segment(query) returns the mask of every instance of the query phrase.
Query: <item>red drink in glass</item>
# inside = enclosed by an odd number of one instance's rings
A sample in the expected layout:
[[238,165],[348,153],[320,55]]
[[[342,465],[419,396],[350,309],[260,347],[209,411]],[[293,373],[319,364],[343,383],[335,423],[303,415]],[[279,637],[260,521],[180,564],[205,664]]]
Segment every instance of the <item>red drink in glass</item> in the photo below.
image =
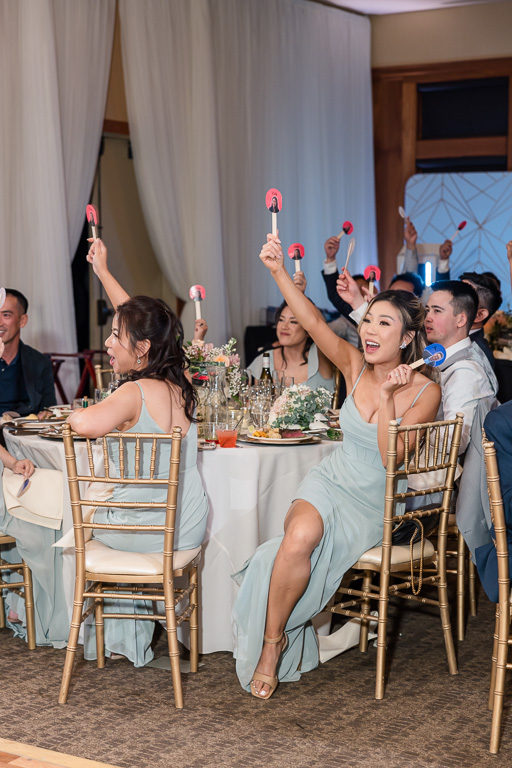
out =
[[232,447],[236,447],[237,431],[228,429],[222,430],[217,428],[216,432],[219,445],[219,447],[227,448]]

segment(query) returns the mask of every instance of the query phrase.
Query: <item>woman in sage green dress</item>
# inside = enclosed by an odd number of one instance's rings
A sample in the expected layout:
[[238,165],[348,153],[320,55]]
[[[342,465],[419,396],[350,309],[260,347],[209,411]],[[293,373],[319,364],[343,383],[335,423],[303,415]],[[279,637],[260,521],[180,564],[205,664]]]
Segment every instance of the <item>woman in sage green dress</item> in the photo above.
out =
[[[107,251],[100,239],[92,243],[88,258],[99,275],[116,310],[112,325],[112,332],[106,343],[111,365],[116,374],[124,374],[127,380],[113,393],[96,405],[74,411],[68,420],[78,434],[94,438],[115,430],[122,432],[171,433],[174,427],[181,427],[183,436],[181,449],[177,520],[174,543],[176,550],[191,550],[201,545],[206,530],[208,502],[196,464],[197,454],[197,432],[194,420],[195,394],[187,372],[188,365],[183,346],[183,329],[178,318],[163,301],[143,296],[129,298],[106,268]],[[153,657],[151,646],[154,624],[144,620],[107,620],[105,624],[105,647],[107,655],[117,654],[128,657],[137,667],[148,663]],[[116,506],[115,501],[164,501],[168,488],[160,486],[149,489],[143,486],[120,486],[114,489],[111,506],[95,513],[95,521],[102,523],[129,524],[164,524],[165,510],[122,509]],[[98,530],[93,535],[110,547],[127,551],[162,552],[163,534],[154,533],[136,534]],[[156,469],[157,477],[168,477],[171,445],[160,443]],[[95,646],[92,635],[86,624],[85,658],[95,658]],[[149,472],[151,440],[141,448],[142,471]],[[118,441],[112,441],[109,447],[110,461],[119,470]],[[134,612],[129,600],[116,601],[114,612]],[[145,601],[137,601],[137,611],[146,610]],[[127,468],[131,461],[128,449]]]
[[[301,673],[318,666],[318,649],[310,620],[321,611],[338,586],[343,575],[365,550],[380,543],[382,538],[386,456],[389,420],[399,420],[403,425],[431,421],[436,415],[441,395],[440,388],[423,374],[412,370],[409,363],[421,358],[425,343],[423,306],[413,294],[403,291],[386,291],[372,300],[359,329],[363,353],[331,332],[321,315],[296,287],[283,265],[283,254],[278,237],[269,234],[259,257],[272,274],[293,314],[318,347],[343,373],[349,394],[339,415],[344,437],[343,443],[317,467],[311,470],[300,485],[285,519],[284,536],[265,543],[234,577],[241,585],[233,610],[236,638],[237,673],[243,687],[259,699],[269,699],[280,681],[299,680]],[[339,279],[339,291],[346,294],[355,284],[344,270]],[[403,459],[403,446],[399,437],[398,462]]]

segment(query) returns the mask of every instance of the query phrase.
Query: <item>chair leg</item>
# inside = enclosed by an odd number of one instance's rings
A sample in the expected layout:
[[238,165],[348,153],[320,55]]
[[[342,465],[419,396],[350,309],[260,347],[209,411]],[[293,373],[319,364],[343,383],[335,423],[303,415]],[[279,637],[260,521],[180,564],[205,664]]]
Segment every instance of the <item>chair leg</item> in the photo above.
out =
[[198,648],[198,636],[199,632],[198,623],[199,608],[198,601],[199,597],[198,584],[198,570],[195,566],[189,574],[190,584],[194,586],[189,596],[190,601],[194,606],[189,619],[190,639],[190,668],[192,674],[198,672],[198,660],[199,655]]
[[448,593],[446,579],[446,569],[439,567],[440,579],[438,583],[438,595],[440,615],[444,637],[448,663],[449,670],[450,674],[454,675],[458,673],[458,670],[450,619],[448,600]]
[[95,635],[97,659],[97,668],[105,668],[105,663],[104,629],[104,620],[103,616],[104,606],[104,600],[102,596],[103,586],[100,584],[94,589],[98,596],[95,600],[95,607],[94,611],[95,619]]
[[170,584],[164,580],[164,594],[165,604],[166,626],[168,649],[171,667],[172,679],[174,691],[175,707],[181,709],[183,708],[183,696],[179,652],[179,647],[177,637],[176,617],[174,605],[174,591]]
[[[361,622],[359,640],[359,648],[360,652],[367,652],[368,648],[369,619],[362,619]],[[372,571],[364,571],[363,577],[362,588],[362,592],[369,592],[372,581]],[[370,598],[362,598],[361,603],[361,613],[368,616],[370,612],[371,602]]]
[[36,646],[35,625],[33,589],[32,575],[30,569],[26,563],[23,561],[23,590],[24,594],[26,615],[27,635],[27,642],[29,650],[34,650]]
[[508,651],[508,643],[510,624],[510,615],[508,610],[508,617],[500,616],[499,626],[498,653],[496,672],[491,730],[490,751],[493,755],[499,752],[501,728],[506,670]]
[[3,595],[3,590],[0,586],[0,629],[4,629],[6,625],[5,612],[5,607]]
[[83,594],[85,586],[85,581],[77,576],[75,583],[75,592],[73,605],[73,609],[65,661],[59,697],[59,704],[65,704],[67,701],[69,689],[77,647],[80,627],[82,622],[83,603],[84,601]]
[[389,570],[389,559],[386,568],[381,569],[381,580],[378,607],[377,654],[376,681],[375,698],[378,700],[384,699],[387,633],[387,625],[389,598],[389,585],[390,581]]
[[466,555],[465,546],[465,542],[460,532],[458,532],[457,539],[457,633],[459,641],[463,641],[465,636],[465,559]]
[[494,695],[496,680],[496,669],[498,654],[498,644],[499,622],[499,604],[496,604],[495,625],[491,666],[491,675],[489,695],[488,705],[488,709],[492,711],[494,703]]
[[476,569],[475,565],[469,556],[469,597],[470,615],[474,618],[476,615]]

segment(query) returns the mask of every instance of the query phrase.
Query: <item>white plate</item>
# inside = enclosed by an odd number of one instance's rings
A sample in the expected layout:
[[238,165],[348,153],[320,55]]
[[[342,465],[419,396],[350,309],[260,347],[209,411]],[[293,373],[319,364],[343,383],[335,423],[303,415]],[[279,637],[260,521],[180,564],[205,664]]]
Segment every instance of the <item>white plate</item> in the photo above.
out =
[[257,443],[273,445],[294,445],[304,443],[317,443],[321,439],[313,435],[304,435],[300,437],[290,438],[272,438],[254,437],[250,435],[238,436],[239,441],[257,444]]

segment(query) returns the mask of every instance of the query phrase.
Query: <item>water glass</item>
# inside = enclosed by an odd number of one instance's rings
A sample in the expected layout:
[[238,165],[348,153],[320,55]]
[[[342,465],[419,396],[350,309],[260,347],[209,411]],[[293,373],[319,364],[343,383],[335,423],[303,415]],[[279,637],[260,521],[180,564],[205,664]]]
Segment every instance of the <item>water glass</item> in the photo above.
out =
[[271,404],[269,399],[265,398],[260,398],[252,401],[249,408],[251,421],[254,427],[258,430],[262,430],[267,423],[270,412]]

